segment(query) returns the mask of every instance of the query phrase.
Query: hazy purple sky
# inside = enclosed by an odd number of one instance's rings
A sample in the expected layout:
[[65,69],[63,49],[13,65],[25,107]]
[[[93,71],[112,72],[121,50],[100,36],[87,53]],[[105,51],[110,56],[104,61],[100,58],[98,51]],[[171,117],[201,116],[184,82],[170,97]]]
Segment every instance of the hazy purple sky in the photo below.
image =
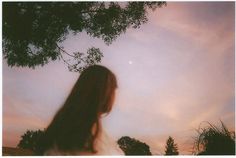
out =
[[[235,7],[234,2],[188,2],[184,3],[178,2],[169,2],[167,7],[162,8],[148,14],[149,22],[138,29],[130,29],[109,46],[105,45],[102,40],[89,38],[84,32],[76,36],[69,35],[63,45],[69,53],[77,50],[85,51],[92,46],[99,47],[104,54],[101,65],[107,66],[115,73],[118,79],[118,88],[113,111],[104,120],[104,128],[117,139],[126,135],[146,142],[151,148],[153,154],[164,154],[165,142],[169,135],[173,137],[178,145],[181,154],[190,154],[193,138],[196,134],[195,130],[203,120],[218,124],[220,119],[232,130],[234,130],[235,110],[234,78],[235,74],[234,65],[235,40],[234,35]],[[16,146],[22,134],[28,129],[42,129],[46,127],[58,109],[64,102],[79,74],[70,72],[62,61],[51,62],[43,67],[38,67],[34,70],[26,68],[10,68],[3,60],[3,146]]]

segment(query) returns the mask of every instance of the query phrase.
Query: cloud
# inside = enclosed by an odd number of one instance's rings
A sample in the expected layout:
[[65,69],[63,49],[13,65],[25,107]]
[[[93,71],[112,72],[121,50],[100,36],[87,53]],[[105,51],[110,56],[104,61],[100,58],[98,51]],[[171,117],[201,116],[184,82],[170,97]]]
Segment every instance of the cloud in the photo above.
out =
[[[99,47],[101,45],[104,56],[102,64],[110,68],[116,75],[118,79],[118,88],[114,108],[111,114],[104,118],[104,126],[113,137],[117,138],[126,135],[142,140],[148,144],[155,153],[164,153],[165,142],[169,135],[174,137],[179,146],[181,153],[189,153],[195,128],[203,121],[212,121],[218,123],[218,119],[222,119],[230,129],[234,129],[234,33],[234,8],[231,7],[232,3],[189,3],[173,3],[169,2],[167,7],[162,8],[153,13],[149,13],[149,22],[137,30],[128,30],[126,34],[117,39],[111,46],[107,47],[100,41],[90,39],[81,34],[79,47],[77,37],[71,37],[63,45],[71,51],[81,48],[89,47],[92,43]],[[63,64],[51,63],[45,67],[34,70],[23,68],[9,68],[3,62],[3,130],[4,144],[13,144],[13,140],[19,140],[20,135],[28,128],[42,128],[46,126],[56,111],[62,104],[78,76],[78,74],[69,73]],[[127,64],[129,60],[133,61],[132,65]]]
[[[233,129],[234,115],[230,110],[224,111],[223,109],[234,106],[234,104],[228,104],[228,100],[234,99],[234,13],[229,3],[226,5],[213,4],[191,4],[180,5],[171,3],[167,7],[159,10],[159,12],[151,14],[150,26],[144,26],[138,31],[129,31],[129,37],[134,39],[141,43],[150,44],[149,48],[164,49],[159,47],[164,40],[163,39],[174,42],[166,44],[166,50],[163,54],[156,52],[158,59],[150,52],[149,57],[143,56],[143,60],[147,60],[147,64],[140,66],[138,73],[142,74],[142,77],[133,72],[133,77],[139,84],[139,86],[134,82],[128,84],[133,84],[133,92],[131,96],[129,91],[123,93],[121,98],[125,98],[125,100],[119,102],[124,113],[128,113],[132,110],[132,116],[126,117],[126,124],[124,128],[129,126],[129,130],[133,132],[135,136],[139,137],[147,131],[150,140],[156,140],[162,134],[174,134],[179,138],[183,133],[178,131],[184,130],[193,130],[203,121],[209,121],[218,124],[220,119],[226,120],[228,126]],[[191,149],[190,145],[183,145],[183,142],[190,142],[186,135],[180,139],[182,153],[187,148]],[[155,71],[147,70],[147,65],[151,64],[154,59],[159,65],[152,65]],[[135,128],[141,125],[145,125],[146,130],[142,129],[135,133]],[[136,125],[128,125],[135,120],[131,117],[138,118]],[[225,13],[217,11],[222,9],[225,11],[228,6],[228,9]],[[158,142],[157,146],[164,143],[164,141]],[[152,46],[154,39],[157,45]],[[195,5],[199,7],[193,11]],[[202,14],[195,14],[196,10]],[[190,131],[187,135],[191,137]],[[166,72],[162,73],[161,68]],[[206,19],[215,19],[210,21]],[[158,135],[154,138],[155,133]]]

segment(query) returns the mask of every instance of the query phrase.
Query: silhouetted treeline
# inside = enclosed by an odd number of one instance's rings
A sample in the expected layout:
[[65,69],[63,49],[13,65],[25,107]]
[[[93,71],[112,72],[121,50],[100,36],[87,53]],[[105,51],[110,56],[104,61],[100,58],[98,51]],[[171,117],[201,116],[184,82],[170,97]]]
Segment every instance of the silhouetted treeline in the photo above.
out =
[[[217,126],[207,122],[207,126],[203,127],[200,126],[198,130],[197,129],[197,134],[193,143],[193,154],[198,155],[235,155],[235,131],[231,131],[225,126],[223,122],[221,122],[221,126]],[[149,145],[138,140],[134,138],[131,138],[127,136],[122,136],[117,142],[119,146],[123,151],[127,155],[152,155]],[[23,149],[28,149],[32,151],[37,155],[41,149],[40,144],[40,139],[45,132],[42,130],[31,131],[33,130],[27,130],[21,137],[21,139],[17,147]],[[177,145],[172,137],[169,137],[167,140],[165,150],[165,155],[177,155],[179,154]]]
[[152,155],[150,151],[149,146],[147,144],[140,141],[136,139],[128,137],[129,136],[125,136],[121,137],[118,141],[118,143],[121,149],[124,151],[125,155]]
[[38,154],[38,150],[39,152],[41,148],[40,143],[41,137],[43,136],[44,132],[45,131],[39,130],[34,131],[32,130],[27,130],[26,133],[24,133],[21,137],[21,139],[18,145],[16,146],[19,148],[24,149],[28,149],[32,151],[36,154]]

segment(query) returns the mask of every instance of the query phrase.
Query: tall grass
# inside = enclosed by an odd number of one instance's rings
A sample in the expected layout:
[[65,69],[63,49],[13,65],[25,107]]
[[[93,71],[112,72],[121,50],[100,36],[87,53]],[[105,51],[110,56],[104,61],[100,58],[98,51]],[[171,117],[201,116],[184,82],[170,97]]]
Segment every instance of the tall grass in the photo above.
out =
[[198,130],[197,128],[197,137],[195,137],[193,150],[194,148],[194,153],[198,155],[235,155],[235,132],[233,131],[230,132],[223,122],[221,120],[221,126],[219,127],[208,122],[206,122],[207,124],[208,125],[204,127],[200,126],[202,125],[201,123]]

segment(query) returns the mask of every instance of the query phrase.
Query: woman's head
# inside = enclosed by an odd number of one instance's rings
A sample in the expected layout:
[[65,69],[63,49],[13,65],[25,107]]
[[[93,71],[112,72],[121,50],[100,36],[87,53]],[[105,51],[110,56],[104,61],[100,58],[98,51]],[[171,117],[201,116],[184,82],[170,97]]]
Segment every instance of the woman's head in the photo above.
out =
[[94,65],[89,67],[83,71],[73,89],[74,93],[78,93],[81,98],[82,96],[84,101],[85,97],[87,101],[96,102],[90,106],[93,106],[90,108],[94,108],[97,109],[97,113],[108,113],[111,111],[115,93],[115,89],[117,88],[117,83],[115,75],[108,69],[105,67],[97,65]]
[[116,76],[108,69],[102,66],[97,65],[93,65],[84,70],[77,81],[62,108],[58,111],[53,120],[46,130],[45,135],[43,139],[43,143],[44,147],[43,152],[48,149],[54,145],[56,145],[58,149],[66,151],[71,150],[82,150],[95,151],[93,144],[96,137],[99,131],[99,119],[101,114],[108,113],[111,111],[115,95],[115,90],[117,86]]

